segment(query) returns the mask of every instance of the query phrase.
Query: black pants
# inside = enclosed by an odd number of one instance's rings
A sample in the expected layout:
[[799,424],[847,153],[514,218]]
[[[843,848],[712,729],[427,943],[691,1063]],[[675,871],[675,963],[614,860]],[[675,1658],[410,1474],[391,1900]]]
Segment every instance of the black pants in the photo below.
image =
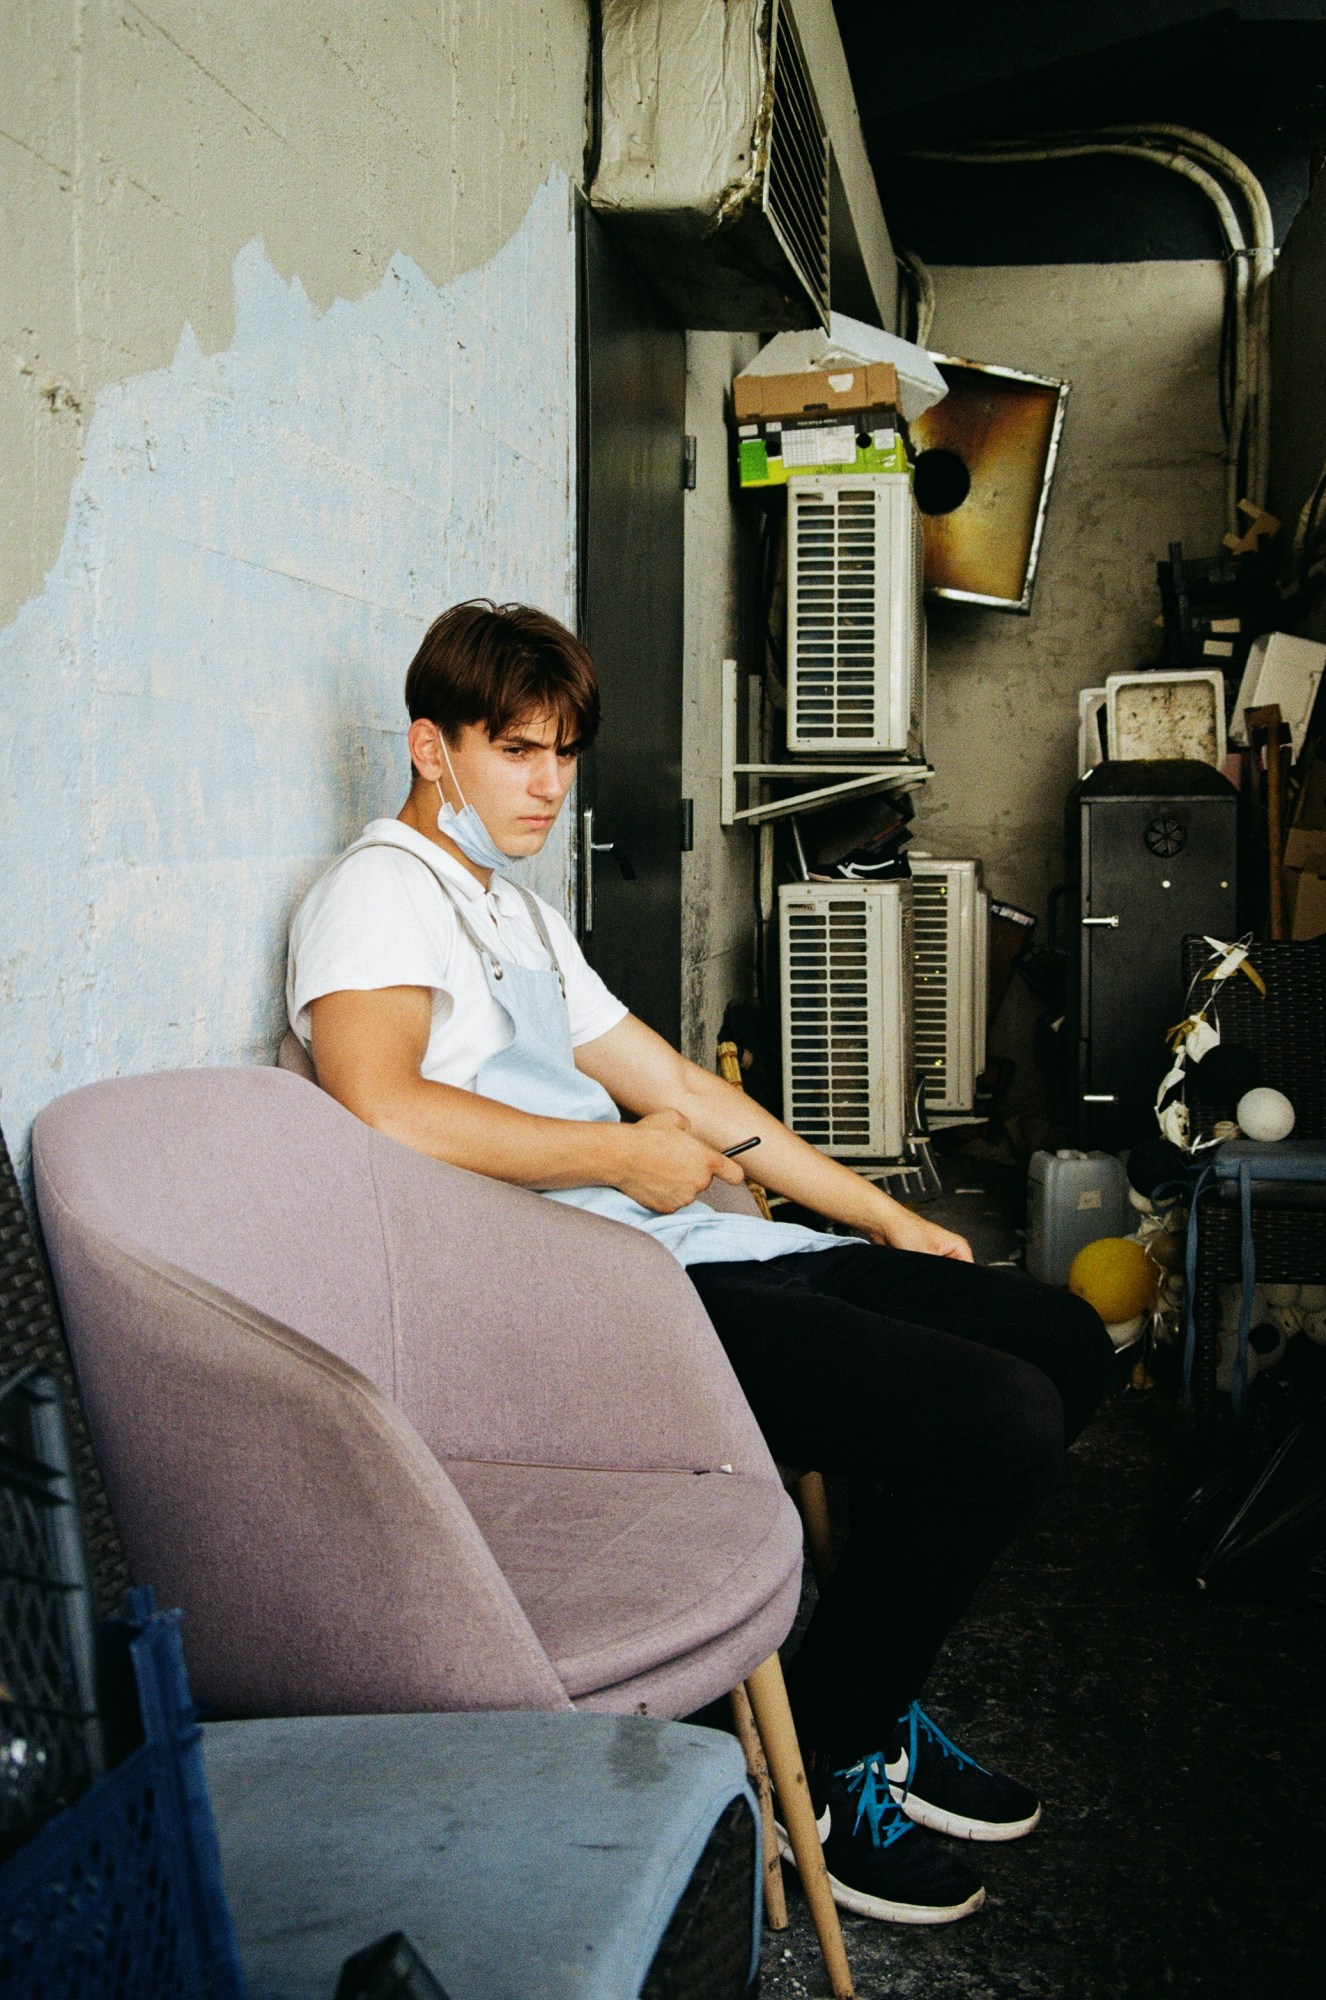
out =
[[788,1679],[803,1745],[879,1748],[889,1723],[919,1692],[935,1655],[996,1556],[1023,1527],[1054,1484],[1065,1449],[1094,1411],[1112,1379],[1112,1348],[1098,1316],[1085,1302],[1010,1272],[858,1243],[772,1261],[691,1266],[689,1272],[776,1459],[852,1481],[851,1534],[841,1562],[813,1617]]

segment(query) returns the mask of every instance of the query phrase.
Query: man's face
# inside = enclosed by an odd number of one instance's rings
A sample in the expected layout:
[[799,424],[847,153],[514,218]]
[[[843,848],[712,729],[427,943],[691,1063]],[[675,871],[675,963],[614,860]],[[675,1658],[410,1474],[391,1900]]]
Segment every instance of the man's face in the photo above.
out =
[[[541,851],[575,776],[576,752],[557,748],[558,724],[552,713],[526,717],[493,739],[481,724],[462,724],[457,744],[448,746],[454,772],[466,803],[474,807],[496,844],[512,858],[528,857]],[[444,769],[441,782],[449,802],[459,807]]]

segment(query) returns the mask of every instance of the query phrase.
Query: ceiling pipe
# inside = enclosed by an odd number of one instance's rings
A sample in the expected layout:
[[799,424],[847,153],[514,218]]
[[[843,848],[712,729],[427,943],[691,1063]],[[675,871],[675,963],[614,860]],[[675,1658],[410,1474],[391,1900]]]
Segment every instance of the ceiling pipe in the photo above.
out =
[[[1225,453],[1227,525],[1233,533],[1242,532],[1237,503],[1245,495],[1257,507],[1265,506],[1268,475],[1269,397],[1269,279],[1275,261],[1271,212],[1261,183],[1241,159],[1215,141],[1180,125],[1109,127],[1102,132],[1052,135],[1041,141],[998,141],[962,149],[915,151],[909,158],[977,165],[1034,163],[1100,155],[1141,159],[1178,173],[1200,189],[1214,207],[1226,242],[1235,305],[1234,380]],[[1251,243],[1217,173],[1232,180],[1247,208]]]

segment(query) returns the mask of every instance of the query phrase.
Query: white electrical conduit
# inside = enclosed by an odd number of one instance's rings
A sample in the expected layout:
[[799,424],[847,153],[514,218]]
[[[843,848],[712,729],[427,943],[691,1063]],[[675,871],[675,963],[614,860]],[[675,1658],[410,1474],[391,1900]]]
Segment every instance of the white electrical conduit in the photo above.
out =
[[[1093,135],[1105,139],[1136,139],[1157,155],[1157,163],[1167,163],[1175,148],[1220,173],[1237,188],[1247,210],[1252,242],[1240,253],[1231,244],[1231,254],[1250,266],[1244,291],[1245,345],[1244,397],[1247,420],[1247,482],[1250,499],[1264,506],[1269,473],[1270,341],[1270,282],[1275,260],[1274,228],[1270,205],[1259,179],[1239,156],[1204,133],[1185,126],[1161,122],[1103,127]],[[1083,133],[1047,134],[1043,144],[1080,141]],[[1157,146],[1157,141],[1173,141],[1173,147]],[[1239,434],[1234,431],[1234,449],[1237,454]]]
[[[1177,172],[1200,188],[1215,208],[1230,252],[1235,300],[1235,381],[1226,454],[1226,511],[1229,530],[1240,534],[1238,458],[1247,432],[1246,496],[1257,506],[1265,506],[1269,409],[1268,333],[1269,281],[1274,255],[1270,208],[1260,184],[1243,162],[1216,142],[1180,126],[1111,127],[1105,136],[1067,135],[1035,144],[1008,140],[965,150],[924,150],[911,153],[912,158],[967,164],[1025,163],[1101,155],[1142,159]],[[1222,170],[1235,182],[1248,207],[1254,240],[1251,250],[1229,196],[1207,166]]]
[[900,249],[896,253],[898,260],[910,275],[915,314],[914,340],[921,348],[927,348],[936,310],[936,294],[932,276],[927,266],[914,251]]
[[1247,208],[1251,234],[1248,311],[1249,380],[1248,469],[1249,498],[1264,506],[1269,476],[1270,352],[1270,283],[1275,261],[1274,225],[1270,206],[1260,180],[1237,155],[1208,136],[1188,127],[1161,123],[1153,126],[1108,128],[1126,134],[1152,133],[1175,141],[1183,150],[1217,168],[1239,191]]

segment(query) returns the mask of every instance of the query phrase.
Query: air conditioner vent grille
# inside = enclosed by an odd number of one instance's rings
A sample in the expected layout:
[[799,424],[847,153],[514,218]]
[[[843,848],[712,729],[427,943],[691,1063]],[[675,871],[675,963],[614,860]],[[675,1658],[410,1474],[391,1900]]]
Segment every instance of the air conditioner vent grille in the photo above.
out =
[[912,896],[915,924],[913,975],[916,1059],[928,1106],[933,1112],[968,1112],[974,1108],[976,1079],[985,1062],[986,959],[988,948],[988,899],[979,884],[979,865],[971,860],[947,860],[917,856],[911,862]]
[[925,633],[920,591],[920,527],[909,478],[904,474],[798,477],[789,488],[789,749],[854,751],[920,755],[924,704]]
[[796,503],[798,580],[795,632],[798,672],[796,725],[798,737],[868,742],[875,735],[878,562],[876,510],[873,493],[844,491],[831,498],[808,495]]
[[907,975],[907,969],[913,962],[915,950],[915,910],[913,885],[907,884],[901,898],[900,935],[900,977],[899,984],[901,1000],[900,1065],[902,1072],[903,1100],[907,1118],[911,1118],[916,1102],[917,1082],[916,1059],[916,1029],[914,983]]
[[924,1084],[927,1100],[933,1102],[947,1095],[949,1056],[949,884],[944,876],[917,873],[913,876],[915,1053],[918,1075]]
[[785,3],[777,8],[772,56],[773,100],[763,207],[773,229],[827,327],[829,315],[829,144],[794,21]]
[[868,917],[864,903],[843,902],[789,911],[787,921],[787,998],[791,1054],[791,1121],[795,1130],[811,1143],[825,1147],[867,1147],[871,1139],[871,1099],[869,1065],[870,979]]
[[793,1130],[831,1155],[864,1160],[900,1159],[906,1150],[914,1091],[910,1005],[910,883],[899,881],[883,884],[787,884],[779,890],[784,1103]]

